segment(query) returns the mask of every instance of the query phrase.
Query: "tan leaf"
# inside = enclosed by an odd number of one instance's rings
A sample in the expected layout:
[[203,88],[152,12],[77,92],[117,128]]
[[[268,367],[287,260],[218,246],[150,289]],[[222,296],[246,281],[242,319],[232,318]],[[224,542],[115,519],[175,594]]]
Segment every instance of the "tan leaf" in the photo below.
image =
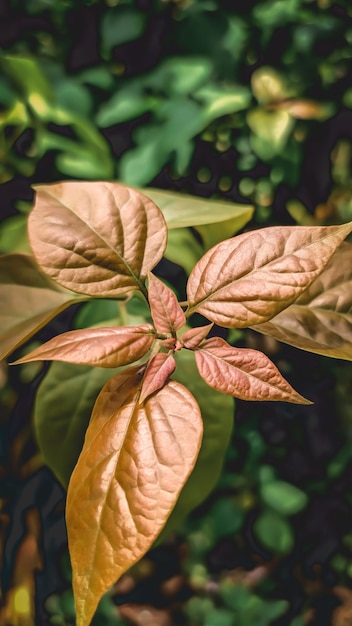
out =
[[350,243],[344,242],[336,252],[327,266],[321,274],[301,296],[289,307],[264,324],[253,326],[253,330],[272,336],[279,340],[304,350],[331,357],[352,360],[352,247]]
[[147,367],[144,376],[143,384],[139,401],[142,403],[151,395],[163,387],[171,374],[176,370],[176,363],[172,353],[158,353],[152,358]]
[[74,294],[61,288],[40,271],[32,256],[21,254],[9,254],[0,257],[0,360],[4,359],[19,346],[32,336],[59,313],[72,304],[86,298],[79,298]]
[[341,226],[318,227],[271,227],[246,233],[220,243],[207,252],[194,268],[189,278],[187,288],[189,306],[188,315],[196,311],[221,326],[236,328],[246,327],[265,322],[294,302],[322,271],[346,236],[352,231],[352,222]]
[[45,272],[62,285],[80,293],[85,293],[91,295],[113,297],[134,289],[143,289],[143,279],[161,258],[166,247],[167,233],[165,221],[161,212],[151,200],[139,192],[116,183],[106,182],[79,182],[67,181],[61,183],[36,187],[36,201],[28,223],[30,244],[38,262]]
[[140,368],[133,367],[115,376],[105,385],[96,402],[83,448],[69,485],[67,500],[67,526],[73,573],[73,584],[76,604],[77,626],[88,626],[101,597],[124,572],[144,555],[159,534],[174,506],[181,490],[195,464],[201,443],[202,423],[198,404],[187,389],[174,381],[168,382],[163,388],[140,405],[138,399],[141,375]]
[[127,365],[140,359],[148,352],[155,338],[153,326],[146,324],[141,326],[129,327],[104,327],[70,331],[57,336],[50,340],[27,355],[17,360],[15,364],[25,363],[33,361],[48,360],[65,361],[71,363],[109,368],[113,368]]
[[198,347],[201,343],[207,336],[213,326],[213,323],[208,325],[200,327],[193,328],[186,331],[182,336],[181,341],[184,347],[188,349],[192,349],[193,350]]
[[256,400],[285,401],[300,404],[310,404],[312,403],[296,392],[282,376],[279,371],[266,355],[256,350],[244,348],[235,348],[219,337],[214,337],[204,342],[195,352],[196,361],[200,374],[211,387],[223,393],[245,400]]
[[156,329],[160,333],[173,333],[182,327],[186,322],[185,314],[179,304],[176,295],[171,289],[149,271],[148,278],[148,295],[152,318]]

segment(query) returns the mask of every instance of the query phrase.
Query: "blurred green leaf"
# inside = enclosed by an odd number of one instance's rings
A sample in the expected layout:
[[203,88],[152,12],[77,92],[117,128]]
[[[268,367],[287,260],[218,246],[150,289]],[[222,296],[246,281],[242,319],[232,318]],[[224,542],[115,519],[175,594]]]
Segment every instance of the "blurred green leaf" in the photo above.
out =
[[278,513],[284,515],[294,515],[303,509],[308,504],[308,498],[306,494],[295,486],[287,482],[279,480],[272,480],[261,485],[260,493],[263,500],[266,504],[274,509]]
[[261,108],[257,108],[249,111],[247,115],[247,122],[253,134],[251,138],[251,144],[253,149],[258,156],[265,161],[281,153],[284,148],[293,128],[295,122],[288,112],[284,111],[267,111]]
[[232,114],[247,108],[251,100],[251,93],[249,89],[240,85],[232,88],[209,84],[196,91],[194,96],[202,102],[202,111],[204,119],[204,127],[214,120],[225,115]]
[[140,87],[135,84],[118,91],[113,95],[111,99],[101,105],[96,117],[97,122],[99,126],[106,127],[112,126],[135,118],[152,109],[157,105],[158,99],[152,96],[144,94]]
[[1,227],[0,234],[0,253],[19,252],[30,253],[30,248],[27,235],[27,215],[17,215],[12,217],[7,218]]
[[194,266],[204,253],[204,248],[197,240],[192,232],[187,228],[178,228],[170,230],[169,229],[167,247],[164,254],[165,258],[182,267],[188,276],[190,274]]
[[103,54],[109,54],[112,48],[133,40],[142,35],[146,24],[146,15],[132,8],[122,7],[115,7],[104,12],[101,22],[101,35]]
[[254,532],[262,545],[275,553],[282,554],[286,554],[292,550],[294,543],[294,536],[291,525],[282,517],[274,511],[264,509],[259,515],[254,524]]

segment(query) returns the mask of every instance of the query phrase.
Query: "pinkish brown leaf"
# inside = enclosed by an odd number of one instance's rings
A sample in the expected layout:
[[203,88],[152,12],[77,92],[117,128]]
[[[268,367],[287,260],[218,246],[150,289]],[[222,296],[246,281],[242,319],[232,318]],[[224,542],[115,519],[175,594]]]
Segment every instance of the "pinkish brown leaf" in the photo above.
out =
[[0,360],[4,359],[19,346],[29,339],[41,328],[62,311],[72,304],[85,299],[63,289],[41,272],[31,255],[17,254],[8,254],[0,258]]
[[252,326],[269,320],[295,301],[323,270],[344,238],[352,231],[352,223],[338,226],[320,227],[271,227],[246,233],[220,243],[207,252],[194,268],[189,278],[187,288],[189,304],[188,315],[196,311],[221,326],[236,328]]
[[140,403],[143,403],[149,396],[163,387],[166,383],[171,374],[175,371],[176,363],[171,351],[170,353],[158,353],[151,359],[147,366],[144,376],[140,399]]
[[78,182],[68,181],[56,184],[36,187],[36,202],[28,221],[30,245],[39,264],[46,273],[62,285],[77,292],[97,296],[113,297],[134,289],[144,289],[143,282],[149,270],[153,268],[161,258],[166,247],[167,233],[165,221],[161,212],[151,200],[137,191],[116,183],[106,182]]
[[25,356],[16,361],[15,364],[27,363],[32,361],[47,360],[65,361],[70,363],[110,368],[120,367],[136,361],[141,358],[148,352],[155,338],[153,326],[146,324],[141,326],[121,327],[104,327],[70,331],[55,337]]
[[343,243],[334,255],[328,265],[320,275],[302,295],[289,307],[273,318],[268,322],[253,327],[253,330],[272,336],[279,340],[304,350],[327,356],[341,359],[352,360],[352,247],[350,243]]
[[171,381],[142,404],[137,403],[142,376],[140,368],[134,367],[114,376],[105,386],[97,398],[83,448],[68,488],[66,517],[73,574],[73,583],[76,607],[77,626],[88,626],[102,596],[126,570],[139,560],[151,546],[165,524],[196,461],[200,447],[202,434],[202,422],[198,404],[188,390],[181,384]]
[[223,393],[245,400],[254,400],[285,401],[300,404],[311,404],[311,402],[296,392],[283,377],[267,356],[257,350],[231,347],[227,342],[217,336],[204,342],[195,352],[196,361],[200,374],[211,387]]
[[184,325],[186,321],[184,313],[177,300],[176,294],[160,280],[151,273],[148,273],[148,294],[152,317],[156,330],[160,333],[173,333]]
[[182,343],[185,348],[193,350],[198,347],[201,343],[207,336],[213,326],[213,323],[208,325],[200,327],[193,328],[188,330],[182,335],[181,340]]

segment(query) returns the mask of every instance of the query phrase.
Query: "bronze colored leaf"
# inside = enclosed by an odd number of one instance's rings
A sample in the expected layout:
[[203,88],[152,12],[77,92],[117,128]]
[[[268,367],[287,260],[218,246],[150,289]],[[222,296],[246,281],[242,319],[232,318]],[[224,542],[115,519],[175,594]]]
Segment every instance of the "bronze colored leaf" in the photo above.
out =
[[352,247],[350,243],[344,242],[336,252],[327,267],[311,285],[292,305],[264,324],[253,326],[253,330],[272,336],[280,341],[311,352],[331,357],[348,360],[352,360]]
[[122,327],[103,327],[80,330],[69,331],[55,337],[25,356],[16,361],[15,364],[25,363],[33,361],[48,360],[65,361],[71,363],[109,368],[113,368],[127,365],[140,359],[148,352],[155,338],[153,326],[148,323],[140,326]]
[[72,304],[86,298],[79,298],[73,293],[61,288],[40,271],[32,256],[21,254],[9,254],[0,257],[0,360],[4,359],[19,346],[26,341],[59,313]]
[[139,402],[141,403],[145,402],[146,398],[160,389],[165,385],[170,375],[175,371],[176,363],[171,351],[170,353],[159,353],[154,356],[148,364],[145,373]]
[[161,258],[166,247],[167,233],[165,221],[161,212],[151,200],[137,191],[116,183],[104,182],[79,182],[67,181],[61,183],[36,187],[36,201],[28,223],[30,244],[38,262],[45,272],[62,285],[80,293],[84,293],[95,296],[113,297],[134,289],[144,289],[143,281],[147,274]]
[[246,327],[265,322],[293,303],[318,276],[323,270],[344,238],[352,231],[352,222],[338,226],[320,227],[271,227],[246,233],[220,243],[207,252],[194,268],[189,278],[187,288],[189,304],[188,315],[196,311],[221,326],[236,328]]
[[217,336],[204,342],[195,352],[196,361],[200,374],[211,387],[223,393],[245,400],[254,400],[285,401],[300,404],[311,404],[311,402],[296,392],[282,376],[276,367],[267,356],[257,350],[231,347],[227,342]]
[[114,376],[104,387],[97,399],[86,435],[84,446],[69,484],[66,513],[70,553],[73,570],[73,584],[76,604],[77,626],[88,626],[101,597],[126,570],[141,558],[150,547],[162,529],[176,502],[179,494],[196,462],[202,438],[202,420],[197,402],[184,386],[173,381],[167,383],[163,388],[140,405],[138,399],[142,368],[132,367]]
[[156,329],[160,333],[173,333],[182,327],[186,322],[185,315],[177,300],[175,293],[165,284],[151,273],[148,273],[148,295],[152,318]]
[[198,347],[201,343],[207,336],[213,326],[213,323],[208,325],[200,327],[193,328],[186,331],[182,336],[181,341],[184,347],[188,349],[192,349],[193,350]]

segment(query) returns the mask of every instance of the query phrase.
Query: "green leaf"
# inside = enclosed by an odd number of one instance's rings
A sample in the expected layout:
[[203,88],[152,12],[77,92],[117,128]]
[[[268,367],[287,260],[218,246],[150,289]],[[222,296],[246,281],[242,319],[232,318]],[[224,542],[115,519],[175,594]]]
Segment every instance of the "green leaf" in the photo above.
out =
[[210,232],[214,225],[225,223],[219,228],[236,231],[243,227],[251,218],[253,214],[253,207],[249,205],[243,205],[225,201],[210,199],[205,199],[190,195],[169,191],[165,191],[153,188],[146,188],[140,190],[154,201],[163,213],[169,229],[194,226],[192,227],[204,226],[207,230],[202,230],[206,235],[207,241],[210,241],[211,236]]
[[231,87],[223,87],[210,84],[199,89],[194,93],[195,97],[201,101],[203,105],[204,126],[208,125],[214,120],[225,115],[232,114],[248,108],[251,100],[251,91],[246,87],[241,86]]
[[37,393],[34,411],[34,422],[37,441],[44,461],[51,469],[62,484],[66,488],[83,445],[85,434],[96,397],[103,386],[114,373],[114,370],[108,370],[57,362],[53,362]]
[[177,366],[172,378],[185,385],[196,399],[201,409],[204,427],[202,444],[196,464],[192,473],[181,493],[173,511],[161,535],[162,539],[178,528],[186,516],[209,495],[219,479],[227,449],[232,435],[233,427],[234,403],[232,399],[211,389],[201,378],[198,373],[192,351],[182,350],[174,354]]
[[307,495],[301,490],[290,483],[279,480],[274,480],[269,482],[262,484],[260,490],[261,496],[264,502],[278,513],[282,515],[293,515],[299,512],[307,505],[308,499]]
[[251,144],[254,151],[262,160],[270,159],[282,152],[287,142],[295,123],[290,114],[286,111],[267,111],[259,107],[248,112],[247,117],[247,122],[253,134],[251,138]]
[[102,127],[107,127],[131,120],[154,108],[158,101],[158,99],[143,93],[140,86],[132,85],[118,91],[106,102],[101,105],[96,117],[97,124]]
[[53,93],[52,88],[43,73],[37,61],[29,56],[3,55],[1,62],[4,70],[22,92],[24,96],[33,108],[36,114],[40,117],[43,112],[47,113],[49,103],[53,101]]
[[27,234],[27,215],[17,215],[7,218],[2,224],[0,234],[0,252],[3,253],[18,252],[25,253],[29,253],[30,251]]
[[186,228],[177,228],[169,231],[168,236],[168,240],[166,250],[164,254],[165,258],[182,267],[186,272],[189,275],[197,261],[202,257],[204,250],[191,231]]
[[286,554],[290,552],[294,544],[294,536],[291,525],[282,517],[276,512],[269,510],[264,510],[255,521],[254,528],[255,533],[262,545],[275,553],[282,554]]
[[115,7],[110,10],[105,10],[103,14],[101,25],[102,45],[104,53],[109,54],[112,48],[138,38],[144,31],[146,20],[145,14],[132,9],[121,7]]

